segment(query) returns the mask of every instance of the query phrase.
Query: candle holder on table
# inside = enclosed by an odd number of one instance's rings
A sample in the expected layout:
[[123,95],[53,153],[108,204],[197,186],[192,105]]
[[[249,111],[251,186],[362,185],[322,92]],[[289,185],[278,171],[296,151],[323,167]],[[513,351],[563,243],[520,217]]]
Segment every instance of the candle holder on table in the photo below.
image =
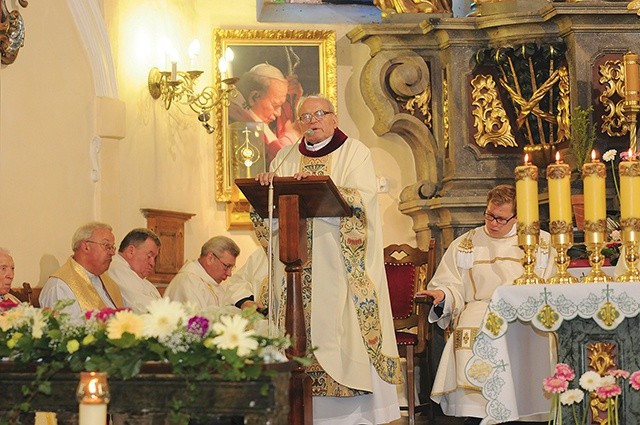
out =
[[550,284],[566,284],[575,283],[579,280],[570,274],[567,269],[568,269],[570,258],[567,251],[573,246],[573,230],[572,223],[564,221],[550,221],[551,244],[555,249],[557,253],[555,260],[557,269],[556,274],[546,281]]
[[514,281],[514,285],[543,284],[544,280],[535,273],[536,258],[535,253],[538,246],[539,235],[540,229],[538,220],[528,225],[520,223],[517,224],[518,241],[520,248],[524,251],[524,255],[522,259],[522,263],[524,270],[523,274]]
[[605,236],[607,227],[606,220],[599,220],[595,221],[585,220],[585,244],[589,253],[589,262],[592,270],[583,278],[583,282],[588,283],[604,283],[613,281],[613,278],[605,273],[602,269],[605,257],[601,252],[605,245]]
[[78,425],[88,425],[105,424],[107,416],[107,405],[110,399],[110,395],[107,380],[107,374],[104,372],[80,372],[80,380],[76,392],[76,397],[79,404],[79,416]]
[[625,253],[624,258],[626,270],[622,275],[618,276],[617,281],[622,282],[635,282],[640,281],[640,273],[638,272],[637,265],[639,260],[638,247],[638,240],[640,236],[640,220],[636,219],[621,220],[621,225],[623,229],[622,234],[622,241]]

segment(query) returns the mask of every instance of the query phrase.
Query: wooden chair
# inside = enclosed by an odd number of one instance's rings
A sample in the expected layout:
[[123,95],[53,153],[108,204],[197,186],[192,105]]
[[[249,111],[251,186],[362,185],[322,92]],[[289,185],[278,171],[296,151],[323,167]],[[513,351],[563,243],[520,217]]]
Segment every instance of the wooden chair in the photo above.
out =
[[[406,377],[409,425],[415,424],[415,412],[416,408],[415,391],[415,363],[414,358],[418,356],[429,356],[428,345],[431,334],[431,327],[427,320],[427,316],[432,302],[424,296],[416,296],[417,291],[425,288],[428,281],[432,276],[435,270],[435,240],[431,239],[428,251],[424,251],[406,244],[393,244],[384,248],[385,266],[389,289],[394,325],[399,355],[406,359]],[[428,365],[423,373],[428,373],[427,382],[432,382],[430,369]],[[433,409],[429,408],[429,418],[433,420]],[[429,365],[430,360],[424,363]]]
[[36,307],[39,307],[39,299],[40,288],[32,288],[28,282],[23,282],[23,288],[12,288],[9,292],[22,302],[26,302]]

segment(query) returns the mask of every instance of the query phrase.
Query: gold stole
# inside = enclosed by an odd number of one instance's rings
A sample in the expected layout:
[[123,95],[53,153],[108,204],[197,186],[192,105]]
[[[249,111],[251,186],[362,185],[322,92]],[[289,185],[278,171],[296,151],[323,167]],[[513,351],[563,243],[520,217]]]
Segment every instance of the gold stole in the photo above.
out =
[[[61,268],[51,275],[65,282],[73,292],[82,310],[85,311],[106,308],[105,304],[92,284],[83,267],[70,257],[68,261]],[[117,308],[123,308],[124,305],[120,290],[115,282],[105,273],[98,277],[101,279],[106,291],[111,298]]]

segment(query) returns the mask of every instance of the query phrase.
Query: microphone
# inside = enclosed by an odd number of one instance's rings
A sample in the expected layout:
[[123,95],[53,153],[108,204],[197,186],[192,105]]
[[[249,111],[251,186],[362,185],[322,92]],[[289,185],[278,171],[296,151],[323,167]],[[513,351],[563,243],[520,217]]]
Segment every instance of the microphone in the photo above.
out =
[[312,129],[307,129],[294,144],[294,146],[284,157],[273,171],[273,174],[270,180],[270,185],[272,185],[275,174],[286,160],[291,153],[291,152],[295,150],[295,146],[299,145],[305,137],[310,136],[314,133]]
[[268,192],[268,220],[269,224],[268,229],[267,254],[268,272],[267,278],[269,291],[268,300],[269,305],[265,308],[268,321],[269,336],[275,336],[275,311],[276,309],[274,297],[272,290],[273,286],[273,235],[274,231],[273,224],[274,196],[274,191],[273,180],[277,171],[290,155],[302,141],[305,136],[309,136],[313,134],[313,129],[307,129],[293,145],[273,171],[269,181]]

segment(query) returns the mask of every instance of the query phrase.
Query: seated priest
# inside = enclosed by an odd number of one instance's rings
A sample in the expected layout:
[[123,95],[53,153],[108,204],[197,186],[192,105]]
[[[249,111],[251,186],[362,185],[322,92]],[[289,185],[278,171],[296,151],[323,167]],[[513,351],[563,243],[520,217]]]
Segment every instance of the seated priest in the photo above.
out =
[[115,253],[114,236],[110,225],[98,222],[90,222],[78,228],[72,238],[72,246],[73,254],[66,263],[51,275],[42,289],[39,299],[41,307],[53,307],[58,300],[71,299],[75,302],[63,310],[73,317],[80,318],[88,311],[106,308],[123,308],[124,304],[120,289],[116,283],[106,274]]
[[155,271],[155,262],[160,250],[161,241],[154,231],[146,228],[137,228],[132,230],[123,238],[118,251],[114,256],[108,271],[109,276],[119,285],[125,306],[130,307],[136,312],[141,313],[146,311],[147,304],[153,300],[162,298],[155,285],[146,278]]
[[8,250],[0,247],[0,303],[8,302],[17,304],[21,301],[11,294],[9,294],[13,280],[15,267],[13,259]]
[[[446,415],[466,418],[464,424],[477,424],[485,415],[485,400],[479,387],[473,385],[466,379],[465,366],[472,355],[473,344],[489,302],[496,288],[503,285],[511,285],[524,271],[521,261],[524,252],[518,246],[515,187],[508,185],[499,185],[489,191],[484,216],[484,225],[471,230],[456,239],[450,244],[426,290],[418,292],[433,297],[433,306],[429,314],[429,322],[435,322],[443,329],[453,330],[444,348],[432,389],[431,398],[439,404]],[[537,275],[545,279],[551,276],[555,269],[555,253],[550,251],[550,234],[541,230],[535,266]]]
[[240,249],[234,241],[224,236],[217,236],[210,239],[202,246],[200,255],[198,259],[186,263],[171,281],[165,291],[163,296],[171,300],[186,303],[194,303],[203,309],[210,307],[224,306],[226,302],[226,288],[222,286],[222,282],[232,275],[236,260],[240,253]]

